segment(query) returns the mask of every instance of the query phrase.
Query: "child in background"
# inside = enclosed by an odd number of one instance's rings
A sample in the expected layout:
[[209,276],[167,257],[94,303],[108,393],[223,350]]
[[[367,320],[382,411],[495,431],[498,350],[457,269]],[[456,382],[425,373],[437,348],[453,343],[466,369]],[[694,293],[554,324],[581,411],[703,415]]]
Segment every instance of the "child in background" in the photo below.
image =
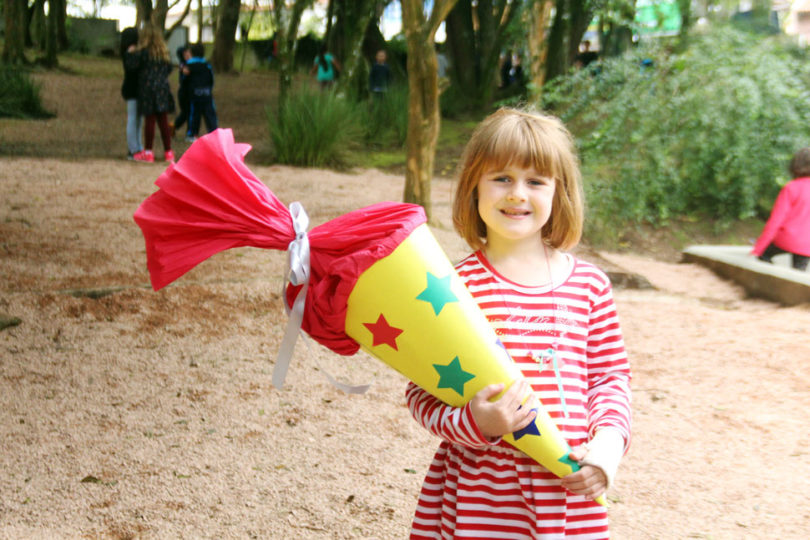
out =
[[332,54],[327,51],[327,47],[324,45],[315,59],[311,70],[311,74],[316,74],[316,78],[322,89],[329,89],[337,78],[337,75],[341,68],[339,64]]
[[776,199],[771,215],[751,252],[765,262],[772,262],[772,257],[781,253],[790,253],[792,257],[792,268],[799,270],[806,270],[810,259],[810,148],[802,148],[793,157],[789,166],[789,171],[793,180],[784,186]]
[[214,81],[212,66],[204,59],[205,51],[204,46],[200,43],[191,45],[191,56],[185,68],[187,74],[188,88],[190,100],[189,127],[186,139],[192,141],[198,136],[201,120],[204,116],[207,132],[209,133],[218,128],[218,121],[212,93]]
[[386,62],[387,56],[385,50],[380,50],[376,52],[375,61],[370,70],[369,77],[369,87],[372,97],[377,98],[383,97],[389,86],[391,81],[391,72],[389,67]]
[[127,56],[126,64],[129,69],[138,69],[139,77],[138,106],[140,114],[144,115],[144,150],[134,156],[135,161],[154,162],[154,156],[152,152],[156,122],[159,127],[164,148],[164,160],[173,164],[175,158],[171,145],[171,136],[168,118],[168,114],[174,112],[175,106],[169,83],[168,76],[172,69],[168,49],[159,29],[148,23],[142,27],[138,48],[131,46],[129,51],[135,53]]
[[187,121],[189,117],[190,99],[186,72],[185,67],[191,56],[190,48],[186,45],[177,48],[176,53],[178,60],[178,103],[180,112],[173,122],[170,123],[171,135],[174,136],[177,130],[183,126]]
[[[447,405],[411,382],[405,393],[410,411],[418,423],[442,439],[422,486],[410,538],[609,538],[607,509],[593,501],[610,486],[630,439],[630,372],[608,278],[600,269],[565,252],[577,244],[584,224],[580,174],[571,136],[558,119],[531,111],[503,108],[482,121],[465,148],[453,208],[454,226],[475,251],[455,267],[526,380],[510,386],[498,399],[504,385],[488,385],[461,408]],[[521,404],[530,391],[535,392],[573,450],[570,455],[582,468],[562,480],[500,437],[528,426],[535,414]]]
[[129,50],[138,43],[138,30],[132,26],[123,30],[121,34],[120,53],[124,67],[124,77],[121,90],[121,94],[126,103],[127,111],[126,133],[128,152],[128,159],[133,159],[134,155],[142,151],[142,137],[141,133],[143,117],[138,113],[138,69],[127,69],[127,55],[134,54]]

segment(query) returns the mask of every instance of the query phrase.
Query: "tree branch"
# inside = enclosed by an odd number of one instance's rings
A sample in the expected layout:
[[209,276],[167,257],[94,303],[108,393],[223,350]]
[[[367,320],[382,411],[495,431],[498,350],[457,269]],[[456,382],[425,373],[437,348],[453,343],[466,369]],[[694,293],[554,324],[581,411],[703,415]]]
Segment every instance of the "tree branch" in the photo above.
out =
[[458,0],[435,0],[435,1],[426,30],[428,31],[426,37],[432,40],[441,23],[445,20],[447,16]]
[[[190,11],[193,0],[188,0],[186,6],[184,10],[178,19],[169,29],[165,31],[165,35],[167,39],[174,31],[176,29],[181,26],[184,20]],[[173,7],[178,4],[182,0],[177,0],[170,6]]]

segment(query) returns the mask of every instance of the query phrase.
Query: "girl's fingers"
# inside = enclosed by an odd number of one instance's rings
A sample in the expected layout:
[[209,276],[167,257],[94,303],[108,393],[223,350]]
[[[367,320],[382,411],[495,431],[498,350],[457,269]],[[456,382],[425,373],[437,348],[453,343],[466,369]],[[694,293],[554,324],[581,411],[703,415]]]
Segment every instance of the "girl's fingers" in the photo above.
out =
[[512,431],[520,430],[528,426],[532,422],[534,421],[536,415],[534,411],[528,408],[523,414],[521,418],[517,423]]

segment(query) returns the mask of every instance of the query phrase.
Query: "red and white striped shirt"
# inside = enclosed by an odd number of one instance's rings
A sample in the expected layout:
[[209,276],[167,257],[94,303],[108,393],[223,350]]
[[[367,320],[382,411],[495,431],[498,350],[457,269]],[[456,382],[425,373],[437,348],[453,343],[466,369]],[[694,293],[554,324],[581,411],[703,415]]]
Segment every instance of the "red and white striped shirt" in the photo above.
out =
[[[589,440],[597,429],[609,426],[620,431],[628,443],[630,439],[630,372],[608,277],[594,265],[568,256],[570,272],[562,283],[541,287],[525,287],[500,276],[479,251],[460,262],[456,269],[512,357],[572,448]],[[459,408],[449,406],[410,382],[405,393],[413,418],[442,440],[424,481],[411,531],[411,538],[451,539],[456,538],[535,539],[568,538],[599,539],[609,538],[606,508],[581,496],[571,494],[561,487],[559,478],[504,441],[493,444],[482,435],[475,424],[469,405]],[[557,369],[546,359],[534,360],[552,346],[556,351]]]

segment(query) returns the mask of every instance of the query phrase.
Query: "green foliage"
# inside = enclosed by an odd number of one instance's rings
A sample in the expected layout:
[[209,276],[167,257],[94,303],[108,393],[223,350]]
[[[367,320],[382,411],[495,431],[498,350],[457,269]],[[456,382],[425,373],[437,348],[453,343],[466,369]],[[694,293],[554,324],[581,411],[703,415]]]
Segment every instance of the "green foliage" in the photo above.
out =
[[781,182],[787,179],[786,166],[792,154],[801,147],[810,145],[810,96],[806,88],[810,78],[806,64],[776,38],[756,37],[727,28],[720,28],[707,35],[696,36],[684,52],[675,55],[662,48],[643,48],[600,64],[596,71],[584,70],[560,78],[545,88],[544,105],[562,118],[577,138],[587,179],[586,190],[591,215],[609,221],[619,219],[660,224],[675,215],[708,216],[724,222],[768,213]]
[[366,116],[364,123],[366,144],[388,147],[393,146],[400,147],[405,144],[407,134],[408,112],[408,88],[403,85],[394,85],[381,96],[371,96],[365,111]]
[[357,105],[328,91],[310,91],[297,92],[289,97],[277,115],[266,109],[269,132],[277,161],[282,163],[300,166],[344,168],[348,165],[351,150],[357,146],[363,135],[360,112]]
[[41,101],[39,85],[35,83],[29,75],[18,68],[14,68],[7,66],[0,66],[0,117],[25,118],[43,118],[54,116],[43,108]]
[[307,91],[298,92],[288,99],[280,114],[266,110],[269,132],[278,162],[302,166],[322,166],[344,168],[352,164],[354,159],[351,152],[363,146],[379,149],[395,148],[400,152],[405,143],[407,135],[408,111],[408,91],[406,86],[394,85],[382,96],[358,102],[333,92]]

